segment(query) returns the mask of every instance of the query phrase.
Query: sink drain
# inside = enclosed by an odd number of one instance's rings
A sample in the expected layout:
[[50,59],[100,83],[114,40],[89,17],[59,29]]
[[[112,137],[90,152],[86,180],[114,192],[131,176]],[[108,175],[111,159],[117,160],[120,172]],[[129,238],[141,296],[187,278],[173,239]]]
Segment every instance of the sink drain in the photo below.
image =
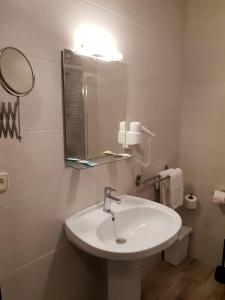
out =
[[116,243],[119,244],[125,244],[126,243],[126,239],[124,238],[118,238],[117,240],[116,238]]

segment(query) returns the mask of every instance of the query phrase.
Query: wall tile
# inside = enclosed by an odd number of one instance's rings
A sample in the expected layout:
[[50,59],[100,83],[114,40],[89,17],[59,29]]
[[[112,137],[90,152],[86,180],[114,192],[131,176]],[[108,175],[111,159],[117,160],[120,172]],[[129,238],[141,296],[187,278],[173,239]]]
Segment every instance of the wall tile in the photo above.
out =
[[59,300],[63,299],[65,300],[78,299],[82,300],[95,299],[104,299],[104,289],[95,290],[95,286],[101,278],[95,271],[97,268],[103,272],[102,261],[91,257],[71,246],[67,245],[40,258],[32,263],[25,266],[1,279],[2,294],[3,299],[14,300],[41,300],[53,300],[51,299]]
[[60,217],[60,213],[57,209],[55,192],[52,194],[47,194],[43,196],[25,201],[14,205],[4,207],[0,209],[0,238],[3,242],[1,243],[0,260],[0,277],[10,272],[48,252],[58,247],[63,241],[63,223]]
[[180,150],[181,154],[185,155],[189,155],[189,152],[194,157],[205,159],[219,159],[223,156],[225,149],[225,142],[222,138],[224,130],[224,122],[215,122],[213,123],[205,121],[195,121],[191,120],[191,122],[187,121],[183,121],[182,125],[181,136],[181,145]]
[[222,252],[223,242],[223,238],[217,236],[209,233],[208,231],[203,228],[196,228],[192,237],[190,249],[190,255],[201,261],[206,264],[214,266],[219,265],[221,262]]
[[62,83],[61,68],[61,64],[49,61],[45,61],[32,58],[30,61],[32,65],[35,75],[36,82],[35,83],[34,89],[31,94],[20,100],[22,101],[21,108],[22,128],[23,130],[52,129],[62,129],[63,125],[62,118]]
[[173,83],[155,79],[148,77],[141,79],[130,77],[128,80],[128,90],[127,113],[127,119],[132,121],[137,120],[144,123],[149,122],[158,122],[159,120],[170,121],[175,121],[179,122],[181,113],[181,104],[180,100],[181,91],[178,83]]
[[216,16],[223,16],[225,11],[225,4],[223,0],[213,0],[215,1],[207,0],[199,0],[197,1],[193,0],[189,0],[188,3],[188,23],[190,19],[190,21],[199,19],[208,20],[215,17]]
[[187,5],[187,1],[183,0],[171,0],[167,1],[161,0],[150,0],[152,1],[145,0],[147,7],[143,7],[142,18],[142,22],[145,23],[148,28],[158,36],[163,36],[167,38],[178,41],[182,42],[184,38],[184,32],[186,21]]
[[225,108],[224,104],[225,92],[225,82],[219,82],[195,83],[189,83],[191,84],[186,83],[183,88],[182,99],[183,99],[182,103],[182,107],[183,114],[182,118],[186,123],[184,124],[188,125],[187,121],[191,123],[194,122],[198,122],[198,121],[207,123],[209,127],[213,127],[215,121],[215,124],[219,122],[224,122],[224,118]]
[[184,79],[188,82],[223,82],[225,75],[225,63],[224,59],[225,43],[225,39],[216,39],[218,40],[213,40],[205,42],[201,42],[186,44],[185,49],[185,60],[184,58],[185,66],[185,74]]
[[[175,121],[166,121],[162,123],[158,122],[146,123],[143,125],[150,129],[155,133],[156,137],[152,138],[151,147],[151,158],[153,162],[160,160],[162,158],[169,157],[173,155],[176,156],[178,155],[178,148],[179,142],[178,144],[179,134],[179,128],[177,128],[177,122]],[[146,157],[147,155],[148,144],[147,146],[148,137],[146,135],[143,139],[143,142],[141,146],[141,152],[142,150]]]
[[211,196],[215,189],[224,189],[224,166],[225,162],[219,158],[215,159],[205,159],[200,157],[196,157],[191,155],[186,155],[180,156],[180,165],[185,171],[185,182],[187,186],[194,188],[196,192],[200,191],[198,187],[204,185],[208,187],[207,190],[211,192]]
[[0,157],[1,171],[5,171],[9,173],[10,185],[9,189],[7,192],[0,195],[0,206],[8,205],[17,202],[33,197],[54,191],[60,177],[60,174],[64,167],[63,148],[63,137],[62,130],[56,130],[48,131],[45,130],[41,131],[22,131],[22,142],[20,143],[16,140],[7,139],[1,141],[1,150],[5,155]]
[[4,46],[14,46],[24,51],[27,55],[32,57],[60,61],[60,51],[64,48],[73,49],[73,42],[74,30],[76,25],[77,9],[77,1],[57,1],[57,6],[55,1],[51,0],[46,3],[42,3],[36,0],[28,1],[24,0],[20,1],[20,5],[15,5],[14,0],[3,0],[1,3],[1,11],[2,11],[0,23],[1,29],[1,41]]
[[165,81],[174,83],[178,83],[181,81],[182,77],[181,77],[183,57],[183,43],[172,40],[170,38],[166,37],[156,34],[149,34],[147,31],[146,36],[146,40],[145,65],[143,69],[145,76]]
[[186,39],[185,39],[187,43],[204,42],[206,42],[212,40],[221,39],[225,37],[224,28],[225,24],[224,15],[220,15],[222,16],[217,16],[205,19],[203,19],[199,18],[193,21],[189,20],[186,33]]

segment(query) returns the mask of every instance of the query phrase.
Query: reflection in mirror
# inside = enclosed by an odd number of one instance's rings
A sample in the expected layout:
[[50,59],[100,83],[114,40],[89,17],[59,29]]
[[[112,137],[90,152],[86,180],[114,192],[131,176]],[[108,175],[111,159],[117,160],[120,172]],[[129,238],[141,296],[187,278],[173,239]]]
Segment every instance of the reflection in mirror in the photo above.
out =
[[15,48],[11,47],[6,47],[0,51],[0,76],[1,84],[6,91],[13,95],[18,96],[24,96],[28,94],[33,89],[34,83],[34,76],[32,68],[30,63],[24,54],[19,50]]
[[119,62],[107,62],[89,57],[79,55],[69,50],[63,50],[63,68],[64,90],[64,114],[65,136],[65,155],[66,165],[81,169],[85,167],[90,166],[88,160],[97,164],[108,163],[122,158],[113,156],[105,156],[104,151],[110,151],[117,154],[124,151],[121,144],[118,143],[118,133],[120,122],[125,121],[126,111],[127,81],[126,64]]

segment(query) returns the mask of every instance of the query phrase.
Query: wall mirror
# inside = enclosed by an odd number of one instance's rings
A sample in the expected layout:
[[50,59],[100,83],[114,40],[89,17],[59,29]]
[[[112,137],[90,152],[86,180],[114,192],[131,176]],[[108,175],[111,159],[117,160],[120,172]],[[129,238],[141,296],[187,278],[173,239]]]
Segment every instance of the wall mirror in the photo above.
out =
[[[81,169],[92,166],[115,161],[126,158],[117,155],[124,152],[122,144],[118,143],[118,132],[121,125],[125,122],[126,114],[127,82],[127,72],[125,63],[117,62],[108,62],[93,58],[76,54],[70,50],[65,49],[62,53],[63,85],[64,126],[65,154],[65,164],[71,167]],[[105,154],[105,151],[110,151],[116,155],[111,155]]]

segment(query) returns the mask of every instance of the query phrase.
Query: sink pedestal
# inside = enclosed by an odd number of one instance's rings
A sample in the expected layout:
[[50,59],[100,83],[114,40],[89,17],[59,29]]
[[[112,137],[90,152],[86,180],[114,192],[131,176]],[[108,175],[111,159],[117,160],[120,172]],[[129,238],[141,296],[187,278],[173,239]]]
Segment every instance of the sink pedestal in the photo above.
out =
[[141,261],[137,260],[131,261],[116,261],[108,260],[108,300],[123,300],[127,299],[132,300],[141,300]]

